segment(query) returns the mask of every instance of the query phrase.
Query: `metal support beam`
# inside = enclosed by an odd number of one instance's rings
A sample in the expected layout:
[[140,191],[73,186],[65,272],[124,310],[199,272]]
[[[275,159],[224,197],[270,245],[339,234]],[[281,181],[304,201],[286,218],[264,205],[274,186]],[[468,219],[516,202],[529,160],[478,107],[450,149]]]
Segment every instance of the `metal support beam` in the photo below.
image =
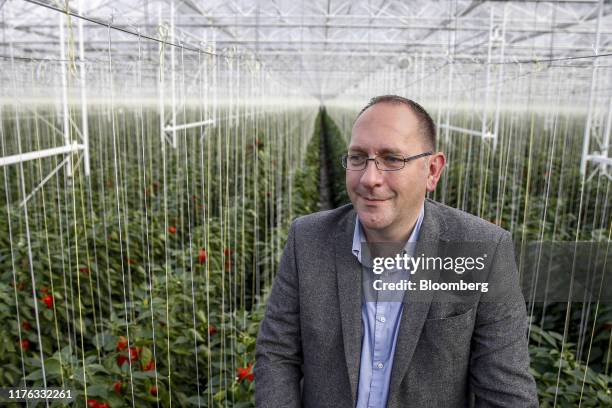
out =
[[[484,140],[485,136],[488,131],[488,125],[487,120],[491,79],[491,73],[492,51],[494,38],[493,34],[494,28],[494,10],[492,7],[490,10],[489,34],[489,38],[486,68],[485,69],[485,88],[484,103],[482,109],[482,116],[481,131]],[[482,148],[481,153],[482,155]],[[482,156],[481,159],[482,162]]]
[[490,132],[477,131],[469,129],[453,126],[446,124],[442,124],[438,126],[442,129],[448,129],[448,130],[467,134],[468,135],[476,136],[481,137],[484,139],[490,138],[492,139],[496,139],[496,135]]
[[[176,74],[175,47],[171,47],[171,89],[172,111],[172,124],[175,125],[177,121],[176,118]],[[172,0],[170,7],[170,39],[171,43],[176,43],[175,28],[175,4],[174,0]],[[177,148],[177,136],[176,129],[171,130],[171,144],[173,148]]]
[[[506,28],[507,8],[507,4],[504,4],[503,11],[501,34],[501,38],[500,61],[503,63],[498,66],[499,72],[498,71],[497,87],[496,106],[493,129],[493,134],[498,135],[499,133],[499,129],[501,106],[501,98],[503,86],[502,86],[504,79],[505,46],[506,42]],[[497,138],[495,138],[493,145],[493,151],[497,150],[496,149],[497,143]]]
[[171,132],[176,133],[176,131],[188,129],[197,127],[201,127],[209,125],[214,125],[216,120],[210,119],[199,122],[190,123],[174,126],[168,126],[164,127],[164,131],[169,133]]
[[164,99],[165,89],[164,91],[165,83],[165,75],[164,71],[165,67],[164,61],[165,63],[164,31],[162,7],[161,2],[158,6],[158,25],[160,32],[160,37],[162,41],[159,42],[159,55],[158,98],[158,102],[160,122],[160,127],[159,125],[162,151],[165,151],[166,135],[164,130],[165,126],[165,103]]
[[[610,138],[612,130],[612,94],[609,99],[608,111],[607,116],[606,125],[604,131],[604,135],[602,143],[602,149],[601,156],[608,158],[609,156]],[[605,163],[601,163],[601,171],[607,171]]]
[[[88,128],[88,113],[87,94],[86,89],[87,85],[86,78],[84,43],[83,20],[79,19],[78,23],[79,39],[79,68],[80,74],[81,96],[82,133],[80,131],[84,148],[84,173],[86,177],[90,175],[89,139]],[[78,6],[79,14],[83,15],[83,0],[78,0]]]
[[[594,96],[597,83],[596,83],[598,63],[599,63],[598,58],[594,58],[591,75],[591,81],[587,117],[583,140],[583,146],[580,167],[580,173],[583,178],[586,174],[587,163],[589,160],[590,141],[592,128],[594,104]],[[599,54],[600,32],[604,4],[603,0],[599,0],[599,10],[597,14],[597,21],[595,35],[594,51],[595,56]]]
[[[70,126],[68,104],[68,86],[66,53],[65,48],[64,18],[64,14],[60,13],[58,17],[59,22],[60,38],[61,79],[62,83],[62,101],[63,123],[64,141],[66,146],[71,145],[70,130]],[[67,176],[72,178],[72,165],[69,161],[66,165]]]
[[606,166],[612,166],[612,158],[611,158],[606,155],[588,155],[586,159],[595,163],[598,163],[605,167]]
[[36,151],[14,155],[2,157],[0,157],[0,167],[24,162],[42,158],[49,157],[57,155],[76,152],[85,148],[84,145],[73,142],[72,144],[64,146]]

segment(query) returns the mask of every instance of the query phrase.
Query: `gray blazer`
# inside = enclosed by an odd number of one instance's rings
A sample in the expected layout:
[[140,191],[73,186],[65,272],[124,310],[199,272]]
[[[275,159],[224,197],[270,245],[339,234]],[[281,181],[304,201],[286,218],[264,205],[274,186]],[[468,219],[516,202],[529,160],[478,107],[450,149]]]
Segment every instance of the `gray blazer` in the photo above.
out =
[[[538,407],[535,381],[530,373],[526,334],[527,326],[525,303],[520,289],[510,233],[477,217],[430,200],[426,200],[416,253],[436,254],[436,243],[456,241],[483,241],[495,243],[498,247],[489,269],[506,285],[502,300],[486,298],[487,292],[474,297],[468,302],[440,302],[434,292],[419,299],[406,298],[393,363],[387,407]],[[265,317],[261,324],[256,344],[255,395],[257,407],[355,407],[359,374],[362,336],[361,305],[361,266],[351,251],[356,214],[350,204],[337,209],[300,217],[291,226],[279,270],[266,306]]]

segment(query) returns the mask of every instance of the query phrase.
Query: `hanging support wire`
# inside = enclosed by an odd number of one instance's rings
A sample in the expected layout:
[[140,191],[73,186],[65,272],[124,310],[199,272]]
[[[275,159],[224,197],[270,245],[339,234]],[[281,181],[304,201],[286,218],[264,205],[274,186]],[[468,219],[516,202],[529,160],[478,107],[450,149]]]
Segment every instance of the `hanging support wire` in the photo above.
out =
[[[177,131],[200,127],[203,127],[216,124],[213,118],[197,122],[177,124],[176,82],[175,46],[170,48],[171,56],[170,55],[171,65],[171,90],[172,110],[170,123],[166,123],[165,116],[165,112],[164,89],[165,85],[164,64],[165,55],[164,51],[165,37],[170,36],[170,43],[174,44],[176,40],[175,35],[175,8],[173,2],[171,8],[170,27],[169,29],[163,24],[161,11],[159,15],[159,30],[164,42],[160,43],[160,64],[159,87],[159,103],[161,132],[161,140],[162,144],[169,143],[173,148],[177,149]],[[182,48],[182,41],[180,45]]]

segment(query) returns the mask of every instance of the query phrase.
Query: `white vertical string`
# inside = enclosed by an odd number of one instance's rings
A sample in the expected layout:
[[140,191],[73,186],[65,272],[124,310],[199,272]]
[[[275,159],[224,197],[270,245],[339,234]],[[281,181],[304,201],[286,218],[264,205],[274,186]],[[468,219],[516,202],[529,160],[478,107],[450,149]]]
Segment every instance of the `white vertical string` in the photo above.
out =
[[[47,389],[47,383],[45,367],[45,360],[43,352],[41,330],[37,298],[36,280],[33,267],[33,260],[29,222],[29,214],[27,202],[24,202],[23,209],[26,238],[28,261],[28,266],[32,287],[32,295],[37,332],[37,336],[39,347],[39,353],[41,361],[41,367],[43,387]],[[18,153],[22,154],[20,122],[19,109],[15,106],[15,130],[17,141]],[[24,176],[23,162],[19,162],[18,168],[20,191],[22,199],[26,198],[25,174]],[[11,61],[11,69],[14,75],[16,73],[12,40],[8,42]],[[14,96],[18,96],[17,82],[16,77],[13,83],[13,90]],[[21,343],[21,324],[18,319],[19,329],[19,339]],[[50,292],[53,296],[53,285]],[[48,407],[48,400],[45,400],[46,406]],[[13,264],[13,273],[15,277],[14,264]],[[6,205],[9,210],[11,205]],[[15,307],[19,307],[18,301]],[[8,196],[8,184],[7,187],[7,198]],[[6,170],[5,172],[5,182],[6,180]],[[17,284],[14,278],[14,284]],[[55,302],[53,306],[55,310]]]
[[[125,267],[126,262],[123,247],[123,231],[121,217],[119,182],[120,184],[118,153],[116,129],[114,105],[114,87],[112,57],[112,43],[111,28],[109,23],[108,30],[108,69],[109,81],[110,103],[111,130],[113,151],[113,161],[114,181],[116,201],[116,206],[118,229],[119,244],[121,261],[120,260],[124,303],[124,310],[125,316],[124,321],[126,329],[126,336],[128,343],[128,351],[131,347],[128,306],[127,307],[128,300],[126,290]],[[135,406],[134,386],[132,370],[132,358],[128,358],[128,365],[129,369],[132,406]]]

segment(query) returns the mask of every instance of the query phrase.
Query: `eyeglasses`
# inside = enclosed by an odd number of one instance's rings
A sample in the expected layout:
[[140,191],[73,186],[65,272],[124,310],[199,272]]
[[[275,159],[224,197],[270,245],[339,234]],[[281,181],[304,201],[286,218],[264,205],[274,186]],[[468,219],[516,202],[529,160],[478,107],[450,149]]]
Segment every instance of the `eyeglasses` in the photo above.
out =
[[371,158],[364,154],[344,154],[342,157],[342,165],[346,170],[355,171],[360,171],[366,169],[368,161],[373,160],[378,170],[385,171],[395,171],[403,169],[406,163],[419,158],[428,156],[434,153],[430,151],[413,156],[407,157],[395,154],[386,154],[379,156],[375,156]]

